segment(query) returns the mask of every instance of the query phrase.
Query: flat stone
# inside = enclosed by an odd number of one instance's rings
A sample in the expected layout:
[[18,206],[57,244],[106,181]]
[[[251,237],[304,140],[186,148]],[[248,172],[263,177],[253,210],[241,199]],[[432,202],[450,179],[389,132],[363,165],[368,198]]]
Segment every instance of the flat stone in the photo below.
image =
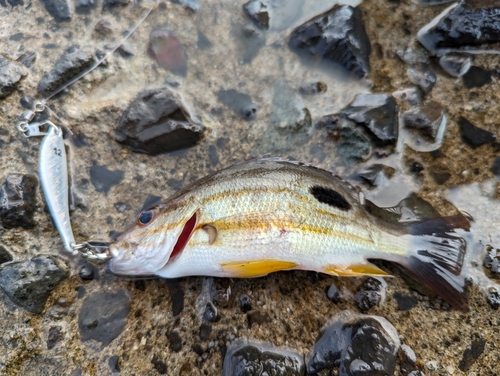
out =
[[396,301],[398,310],[409,310],[413,308],[418,304],[418,300],[417,297],[396,291],[397,292],[394,292],[393,296]]
[[23,67],[22,65],[3,54],[0,54],[0,100],[8,96],[16,90],[20,83],[22,79],[26,77],[28,73]]
[[241,93],[233,89],[227,90],[220,90],[217,95],[218,100],[232,110],[238,115],[245,120],[253,120],[257,114],[258,108],[252,101],[250,96],[246,95],[248,94]]
[[305,368],[303,355],[296,351],[274,346],[270,343],[262,342],[250,339],[237,341],[229,346],[224,359],[222,376],[270,375],[283,376],[304,376]]
[[184,106],[180,97],[167,88],[142,91],[125,111],[121,117],[118,125],[115,130],[115,139],[133,151],[155,155],[195,146],[202,138],[206,128],[197,122]]
[[473,66],[462,76],[462,79],[465,87],[470,89],[471,88],[481,87],[488,84],[492,82],[491,76],[491,72],[479,67]]
[[36,208],[36,195],[38,184],[37,178],[33,175],[9,174],[5,182],[0,188],[0,222],[3,228],[9,229],[19,227],[27,229],[31,229],[35,227],[36,223],[33,216]]
[[452,55],[444,55],[440,57],[439,62],[441,68],[451,76],[454,77],[460,77],[467,73],[471,67],[472,62],[472,58],[470,56]]
[[75,0],[75,8],[76,13],[81,14],[88,14],[94,9],[98,6],[96,0]]
[[469,370],[470,368],[477,360],[482,354],[484,352],[486,341],[481,335],[475,334],[473,337],[471,344],[464,352],[462,359],[459,364],[458,367],[461,371],[465,372]]
[[118,170],[110,170],[105,166],[93,165],[90,169],[90,179],[92,184],[97,192],[103,192],[107,194],[112,187],[120,183],[123,179],[124,175],[124,171]]
[[462,140],[468,145],[473,148],[476,148],[485,144],[491,143],[495,141],[497,137],[494,133],[490,132],[476,126],[465,118],[461,116],[457,121],[459,128]]
[[52,256],[36,256],[30,260],[22,262],[13,263],[5,265],[0,271],[0,285],[7,295],[14,303],[35,314],[40,314],[43,310],[50,293],[60,282],[70,276],[66,266],[63,261],[56,257]]
[[50,15],[58,22],[62,22],[71,20],[72,16],[72,6],[69,0],[42,0],[43,4]]
[[71,47],[65,52],[64,52],[56,62],[53,69],[48,73],[43,76],[38,85],[38,90],[42,95],[46,96],[51,94],[75,77],[79,74],[90,68],[95,62],[94,58],[92,54],[77,47]]
[[289,47],[296,52],[307,57],[315,59],[320,58],[326,61],[334,62],[342,66],[359,77],[362,78],[368,75],[370,70],[369,58],[371,51],[371,45],[364,27],[360,10],[347,5],[336,6],[324,13],[315,17],[293,30],[290,37],[289,43]]
[[130,0],[103,0],[102,8],[103,10],[108,9],[127,6],[130,2]]
[[426,101],[418,107],[406,111],[402,116],[403,123],[406,128],[410,128],[418,131],[425,137],[433,141],[435,140],[444,120],[445,114],[445,110],[439,103],[432,101]]
[[428,94],[432,89],[437,79],[436,74],[431,70],[430,65],[423,63],[408,67],[407,73],[409,80],[414,84],[420,87],[425,94]]
[[102,347],[106,346],[117,337],[118,337],[125,327],[127,315],[130,308],[130,304],[128,294],[122,290],[115,293],[111,292],[97,291],[84,300],[79,313],[78,322],[78,326],[80,334],[80,339],[83,341],[94,340],[102,343]]

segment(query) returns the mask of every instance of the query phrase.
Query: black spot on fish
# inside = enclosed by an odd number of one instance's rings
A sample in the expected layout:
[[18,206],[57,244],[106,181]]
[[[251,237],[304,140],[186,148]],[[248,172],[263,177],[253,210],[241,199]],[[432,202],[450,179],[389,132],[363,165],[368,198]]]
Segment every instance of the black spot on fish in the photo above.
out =
[[310,192],[319,202],[324,203],[337,208],[341,210],[348,211],[352,207],[345,199],[342,195],[332,189],[319,186],[314,186],[310,188]]

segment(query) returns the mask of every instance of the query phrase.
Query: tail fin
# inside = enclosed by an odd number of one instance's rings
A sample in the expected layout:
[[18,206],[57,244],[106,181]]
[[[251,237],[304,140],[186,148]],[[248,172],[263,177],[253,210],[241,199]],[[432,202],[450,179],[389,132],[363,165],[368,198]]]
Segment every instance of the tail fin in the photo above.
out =
[[407,225],[408,234],[415,235],[413,244],[414,254],[408,258],[403,259],[398,262],[412,274],[434,291],[447,302],[455,308],[467,311],[467,299],[465,289],[465,277],[460,275],[466,249],[466,240],[455,232],[459,229],[469,231],[471,217],[464,215],[445,217],[415,222]]

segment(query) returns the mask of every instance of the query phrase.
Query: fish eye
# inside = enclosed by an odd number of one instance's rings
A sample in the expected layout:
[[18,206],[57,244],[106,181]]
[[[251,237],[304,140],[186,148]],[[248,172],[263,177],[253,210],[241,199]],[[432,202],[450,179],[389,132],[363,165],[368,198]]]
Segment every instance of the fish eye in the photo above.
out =
[[149,225],[156,217],[158,210],[157,208],[153,208],[144,211],[141,213],[137,221],[138,225],[139,225],[143,227]]

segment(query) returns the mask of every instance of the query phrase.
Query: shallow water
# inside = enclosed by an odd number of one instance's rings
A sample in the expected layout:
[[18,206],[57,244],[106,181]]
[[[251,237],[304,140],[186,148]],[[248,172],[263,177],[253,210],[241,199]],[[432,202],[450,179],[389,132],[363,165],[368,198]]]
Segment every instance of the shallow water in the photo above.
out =
[[[412,86],[406,78],[406,66],[394,53],[412,43],[404,28],[415,38],[416,32],[448,5],[422,8],[408,0],[399,6],[360,4],[374,51],[371,56],[372,74],[369,79],[358,79],[338,66],[305,61],[288,48],[288,36],[295,26],[330,8],[336,1],[295,0],[296,12],[271,13],[271,23],[268,31],[255,27],[237,2],[204,2],[196,12],[170,2],[160,2],[125,42],[132,55],[111,54],[106,67],[99,67],[46,103],[59,116],[51,118],[73,132],[70,160],[71,178],[77,199],[72,221],[76,239],[109,241],[109,232],[125,230],[148,197],[166,197],[187,183],[240,160],[266,154],[297,159],[330,170],[363,187],[366,198],[380,206],[392,207],[415,191],[444,215],[453,214],[456,207],[475,218],[463,271],[483,290],[498,284],[485,276],[483,261],[487,245],[500,248],[497,180],[489,171],[496,151],[486,145],[474,152],[462,143],[455,122],[458,115],[466,115],[478,126],[496,133],[498,79],[489,87],[467,91],[459,80],[440,75],[430,97],[445,106],[448,118],[442,138],[433,144],[401,127],[396,151],[381,147],[366,160],[352,165],[338,154],[339,141],[315,125],[321,117],[340,111],[360,93],[391,92]],[[88,283],[77,276],[84,262],[63,253],[74,275],[55,290],[41,316],[31,315],[10,303],[3,294],[0,312],[10,327],[0,363],[6,374],[63,374],[68,371],[83,374],[112,374],[108,360],[117,355],[123,374],[157,374],[164,364],[170,374],[220,374],[222,367],[222,344],[237,337],[261,339],[307,354],[320,328],[335,312],[356,306],[351,302],[335,306],[327,300],[323,289],[332,283],[329,276],[312,283],[304,272],[281,273],[256,280],[214,281],[214,289],[236,297],[244,293],[252,298],[252,306],[270,316],[268,322],[251,327],[235,303],[217,305],[221,318],[207,338],[221,342],[221,346],[208,347],[208,340],[199,338],[201,310],[209,300],[206,280],[191,277],[174,283],[162,280],[130,282],[111,277],[102,265],[96,268],[96,278]],[[5,173],[36,171],[38,139],[23,140],[14,127],[17,116],[24,111],[18,103],[22,93],[37,98],[36,85],[65,49],[77,43],[82,49],[108,51],[148,12],[149,2],[105,12],[99,6],[86,15],[75,14],[70,22],[55,23],[39,1],[29,5],[0,9],[0,17],[10,20],[0,33],[5,42],[2,52],[16,57],[25,51],[38,51],[38,57],[21,89],[2,103],[3,130],[0,164]],[[482,362],[467,371],[493,375],[498,334],[490,319],[497,313],[486,304],[481,293],[474,292],[469,314],[435,308],[420,296],[419,307],[408,313],[397,311],[393,298],[374,311],[395,325],[403,342],[412,347],[423,364],[439,359],[438,370],[425,369],[430,374],[466,374],[456,368],[473,333],[484,333],[490,347]],[[167,86],[178,92],[187,106],[208,129],[205,139],[193,148],[153,157],[132,152],[114,141],[114,129],[126,107],[141,90]],[[62,244],[38,196],[37,227],[32,231],[1,230],[1,240],[18,262],[40,253],[58,254]],[[80,342],[95,321],[78,330],[79,314],[91,310],[85,303],[117,295],[127,308],[124,332],[116,337]],[[151,31],[162,29],[181,56],[175,62],[154,60],[149,51]],[[375,162],[394,168],[394,175],[375,188],[368,186],[356,173]],[[72,302],[67,314],[57,320],[50,310],[62,296]],[[302,95],[299,87],[320,81],[326,85],[327,92],[317,95]],[[428,172],[443,165],[452,176],[443,184],[437,184]],[[388,281],[388,294],[409,289],[399,276]],[[112,34],[99,35],[93,28],[100,19],[111,23]],[[295,121],[307,107],[312,122],[295,130]],[[496,62],[480,55],[474,63],[492,70]],[[46,343],[49,333],[59,333],[57,345],[48,349]],[[355,291],[357,279],[341,281],[343,289]],[[423,164],[423,174],[411,172],[413,161]],[[175,336],[181,338],[181,351],[172,350]],[[444,345],[459,330],[460,342]],[[190,350],[197,344],[203,347],[201,355]],[[14,340],[26,345],[24,350],[12,344]],[[407,25],[400,26],[404,13]],[[9,37],[22,32],[22,37]]]

